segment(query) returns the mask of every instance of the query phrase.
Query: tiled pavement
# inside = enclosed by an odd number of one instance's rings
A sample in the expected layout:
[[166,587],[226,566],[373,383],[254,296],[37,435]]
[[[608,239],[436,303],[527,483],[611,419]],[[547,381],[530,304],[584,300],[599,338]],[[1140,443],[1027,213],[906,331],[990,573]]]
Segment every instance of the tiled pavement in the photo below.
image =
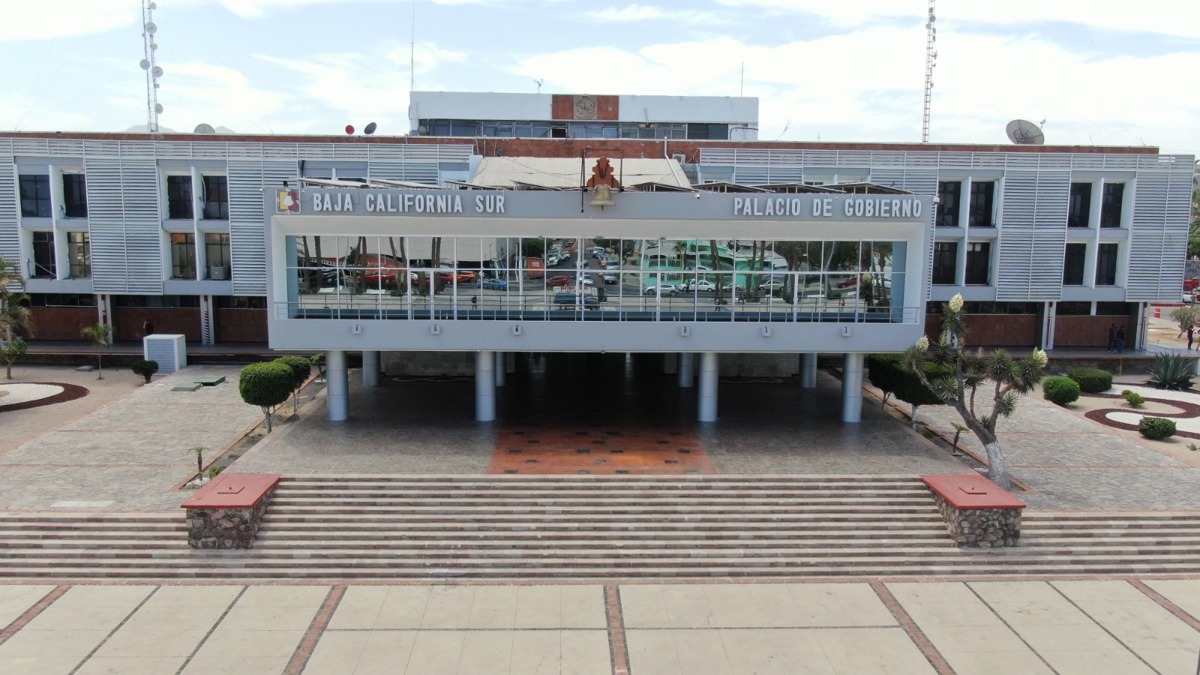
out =
[[[1196,673],[1200,603],[1200,579],[1119,580],[858,582],[471,586],[99,585],[50,586],[0,585],[0,673],[178,672],[601,673],[995,672]],[[173,488],[191,473],[194,446],[224,447],[258,418],[258,411],[239,402],[235,382],[187,395],[169,391],[170,382],[196,370],[139,388],[109,373],[95,396],[44,409],[1,414],[0,421],[22,441],[0,438],[0,509],[175,509],[184,496]],[[838,384],[823,374],[818,391],[799,390],[793,383],[722,383],[722,423],[694,435],[719,474],[909,473],[963,471],[967,468],[883,413],[877,401],[866,398],[862,425],[845,429],[837,420]],[[379,425],[325,422],[321,397],[238,464],[242,471],[429,473],[485,473],[497,447],[498,430],[471,422],[471,383],[405,385],[390,383],[369,399],[353,379],[352,410],[355,421],[378,414]],[[1035,509],[1200,510],[1200,478],[1183,442],[1166,448],[1105,428],[1031,397],[1000,428],[1014,474],[1034,490],[1022,496]],[[676,424],[693,412],[685,407],[653,411],[654,423]],[[952,434],[946,411],[926,406],[919,417]],[[236,374],[237,368],[205,367],[204,374]],[[76,374],[51,375],[37,381],[74,381]],[[607,402],[596,402],[596,418],[607,421]],[[806,410],[804,420],[777,411]]]
[[215,673],[407,674],[412,675],[553,673],[663,675],[842,673],[960,673],[966,675],[1026,673],[1190,673],[1195,672],[1200,580],[1124,581],[878,582],[776,584],[442,585],[192,585],[0,586],[0,660],[5,675]]

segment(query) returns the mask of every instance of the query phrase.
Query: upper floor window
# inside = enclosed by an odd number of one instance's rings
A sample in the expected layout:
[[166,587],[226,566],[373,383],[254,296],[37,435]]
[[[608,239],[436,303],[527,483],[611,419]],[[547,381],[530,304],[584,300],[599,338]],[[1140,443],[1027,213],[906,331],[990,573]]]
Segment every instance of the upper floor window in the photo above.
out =
[[63,174],[63,181],[64,215],[68,218],[87,218],[87,213],[86,183],[84,174],[74,173]]
[[203,218],[207,220],[228,220],[229,213],[228,185],[226,176],[211,176],[205,175],[203,179],[204,193],[204,201]]
[[1063,285],[1079,286],[1083,285],[1087,245],[1083,243],[1067,243],[1065,251],[1063,273]]
[[937,207],[937,218],[936,225],[940,227],[958,227],[962,185],[961,181],[946,181],[938,183],[938,193],[939,203]]
[[993,218],[995,185],[995,181],[979,181],[971,183],[968,219],[969,226],[976,227],[995,227]]
[[195,248],[195,242],[194,235],[190,233],[170,233],[171,247],[172,279],[196,279]]
[[57,269],[55,252],[54,233],[47,231],[34,231],[32,235],[32,246],[33,256],[30,276],[36,278],[55,278],[57,274]]
[[957,242],[935,242],[932,275],[932,283],[940,285],[952,285],[956,283],[957,247]]
[[67,232],[67,253],[69,262],[71,278],[85,278],[90,277],[90,247],[89,232]]
[[970,285],[988,285],[990,281],[990,242],[972,242],[967,244],[967,251],[965,275],[965,284]]
[[1102,200],[1100,214],[1100,228],[1113,228],[1120,227],[1123,207],[1123,194],[1125,185],[1121,183],[1105,183],[1103,187]]
[[1092,183],[1080,182],[1071,184],[1070,191],[1068,219],[1068,227],[1080,227],[1085,228],[1090,226],[1090,209],[1092,190]]
[[193,219],[192,189],[191,177],[184,175],[172,175],[166,177],[167,187],[168,213],[168,219]]
[[21,205],[21,213],[23,217],[51,218],[51,207],[50,184],[48,175],[21,175],[19,182],[19,186]]
[[205,233],[205,251],[208,268],[208,278],[215,280],[225,280],[229,278],[230,253],[229,233]]
[[1114,243],[1099,243],[1096,267],[1095,285],[1100,286],[1112,286],[1116,285],[1118,254],[1118,244]]

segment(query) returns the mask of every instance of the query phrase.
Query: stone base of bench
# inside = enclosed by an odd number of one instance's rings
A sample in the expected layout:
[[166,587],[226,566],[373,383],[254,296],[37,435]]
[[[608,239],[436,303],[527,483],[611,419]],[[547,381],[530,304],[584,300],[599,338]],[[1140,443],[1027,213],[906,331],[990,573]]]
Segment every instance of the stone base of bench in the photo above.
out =
[[1019,543],[1022,509],[959,509],[943,497],[935,492],[933,497],[954,541],[960,546],[977,547],[981,548],[1015,546]]
[[981,548],[1015,546],[1020,542],[1021,517],[1025,504],[986,478],[977,474],[923,475],[922,480],[931,490],[938,509],[947,525],[952,538],[960,546]]
[[188,509],[187,514],[188,538],[189,546],[196,549],[248,549],[252,547],[267,504],[265,500],[250,508],[208,509],[204,508]]
[[189,546],[196,549],[247,549],[252,547],[271,493],[281,477],[273,474],[222,474],[183,503],[186,513]]

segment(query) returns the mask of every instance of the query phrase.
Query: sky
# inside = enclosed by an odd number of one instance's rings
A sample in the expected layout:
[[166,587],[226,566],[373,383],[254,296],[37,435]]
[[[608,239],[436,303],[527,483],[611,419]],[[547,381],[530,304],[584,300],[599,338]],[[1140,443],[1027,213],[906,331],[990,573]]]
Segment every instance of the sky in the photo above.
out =
[[[160,127],[190,133],[200,122],[242,133],[333,135],[375,121],[379,135],[408,135],[409,91],[425,91],[758,97],[760,140],[852,142],[921,142],[929,0],[647,0],[640,2],[584,0],[157,0],[155,61],[163,70],[158,93]],[[936,37],[929,142],[1007,144],[1005,125],[1017,117],[1041,124],[1048,144],[1158,147],[1166,153],[1200,154],[1200,23],[1181,0],[1006,0],[938,0],[935,13]],[[0,11],[0,131],[120,132],[148,122],[141,0],[3,0]]]

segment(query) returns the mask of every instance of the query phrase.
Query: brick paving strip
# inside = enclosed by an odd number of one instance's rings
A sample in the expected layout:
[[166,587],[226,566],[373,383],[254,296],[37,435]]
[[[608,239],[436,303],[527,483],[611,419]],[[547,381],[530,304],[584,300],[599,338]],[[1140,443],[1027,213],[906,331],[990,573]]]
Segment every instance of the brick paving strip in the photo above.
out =
[[933,644],[882,581],[878,580],[871,580],[869,585],[920,651],[939,675],[954,675],[955,672]]
[[319,641],[330,622],[347,589],[346,585],[338,585],[331,588],[324,601],[283,672],[283,675],[299,675],[303,672]]
[[629,657],[623,621],[619,586],[612,584],[604,585],[606,615],[608,630],[612,669],[613,675],[629,675]]
[[50,591],[40,600],[0,632],[0,646],[5,643],[68,591],[72,587],[68,583],[56,587]]
[[1177,618],[1186,623],[1195,630],[1200,631],[1200,620],[1193,616],[1173,602],[1168,599],[1140,580],[1132,579],[1127,581],[1137,589]]

